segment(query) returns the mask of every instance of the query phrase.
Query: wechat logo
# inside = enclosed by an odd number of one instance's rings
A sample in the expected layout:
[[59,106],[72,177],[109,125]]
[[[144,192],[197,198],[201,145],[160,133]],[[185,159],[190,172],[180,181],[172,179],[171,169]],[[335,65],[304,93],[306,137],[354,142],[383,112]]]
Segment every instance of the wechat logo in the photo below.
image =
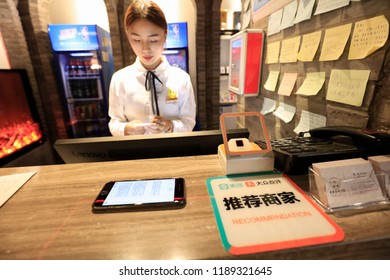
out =
[[219,184],[219,188],[222,190],[226,190],[229,189],[229,185],[227,184]]

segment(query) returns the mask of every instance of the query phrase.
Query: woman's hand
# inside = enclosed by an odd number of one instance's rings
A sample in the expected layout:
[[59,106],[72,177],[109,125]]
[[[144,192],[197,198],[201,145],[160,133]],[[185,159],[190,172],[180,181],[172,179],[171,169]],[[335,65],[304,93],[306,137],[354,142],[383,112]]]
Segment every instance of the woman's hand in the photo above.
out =
[[145,128],[139,120],[134,120],[136,121],[132,121],[126,124],[125,131],[124,135],[133,135],[144,134],[145,132]]
[[146,129],[152,133],[169,133],[173,132],[173,123],[171,120],[164,118],[160,116],[155,116],[151,121],[152,124],[154,124]]

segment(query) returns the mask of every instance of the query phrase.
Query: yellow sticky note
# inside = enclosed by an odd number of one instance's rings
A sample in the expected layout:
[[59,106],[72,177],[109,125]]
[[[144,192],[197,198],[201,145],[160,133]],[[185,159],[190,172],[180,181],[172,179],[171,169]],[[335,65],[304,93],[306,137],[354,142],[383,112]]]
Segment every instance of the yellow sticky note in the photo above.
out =
[[292,38],[283,40],[282,43],[280,58],[280,63],[286,63],[297,62],[297,57],[299,49],[300,43],[300,36],[297,36]]
[[281,95],[290,96],[295,84],[297,77],[298,74],[296,73],[284,73],[280,86],[278,90],[278,94]]
[[354,30],[353,35],[351,40],[351,44],[348,57],[349,60],[357,59],[361,59],[366,57],[374,52],[380,48],[384,46],[388,38],[389,28],[389,23],[387,19],[382,15],[376,17],[356,22],[354,26]]
[[322,31],[321,31],[310,33],[302,36],[302,42],[297,58],[300,61],[308,62],[313,60],[318,48],[321,39]]
[[370,70],[332,70],[331,72],[326,99],[328,100],[355,106],[361,106],[363,101],[364,95],[370,72]]
[[268,78],[265,84],[264,83],[264,88],[270,91],[275,91],[278,80],[279,75],[280,71],[270,71]]
[[278,63],[279,59],[280,43],[280,41],[275,41],[277,42],[269,43],[267,45],[266,64]]
[[312,96],[317,94],[322,87],[325,81],[325,72],[313,72],[311,73],[307,73],[306,77],[303,83],[296,93],[297,94],[305,95],[308,96]]
[[350,35],[352,25],[351,23],[347,24],[333,28],[325,30],[325,35],[320,57],[319,61],[330,61],[339,59],[343,52]]

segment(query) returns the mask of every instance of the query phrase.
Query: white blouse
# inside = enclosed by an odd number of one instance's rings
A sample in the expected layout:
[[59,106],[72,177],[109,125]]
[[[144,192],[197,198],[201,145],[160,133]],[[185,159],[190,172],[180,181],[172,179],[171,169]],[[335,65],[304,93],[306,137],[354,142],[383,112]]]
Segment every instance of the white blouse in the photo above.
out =
[[[111,80],[109,94],[109,117],[110,115],[109,127],[110,131],[113,136],[120,136],[124,135],[125,127],[128,122],[139,121],[143,123],[148,123],[155,115],[152,109],[151,91],[145,89],[146,70],[137,58],[135,63],[120,70],[114,73]],[[173,132],[187,132],[192,131],[195,125],[196,109],[196,105],[195,98],[189,74],[179,68],[170,65],[164,56],[162,56],[162,63],[153,71],[161,82],[155,80],[157,97],[160,116],[170,119],[173,123]]]

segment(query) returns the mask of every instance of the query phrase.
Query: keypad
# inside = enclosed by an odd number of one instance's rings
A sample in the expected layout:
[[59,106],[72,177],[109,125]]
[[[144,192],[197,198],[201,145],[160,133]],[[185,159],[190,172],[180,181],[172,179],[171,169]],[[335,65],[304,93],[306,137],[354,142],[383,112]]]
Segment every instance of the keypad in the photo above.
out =
[[[270,140],[271,146],[274,149],[279,149],[288,153],[294,154],[297,153],[302,153],[315,152],[319,150],[319,145],[325,145],[332,144],[332,141],[325,139],[316,138],[312,137],[292,137],[288,138],[284,138],[280,139]],[[265,148],[267,143],[263,140],[256,143],[261,147]]]

